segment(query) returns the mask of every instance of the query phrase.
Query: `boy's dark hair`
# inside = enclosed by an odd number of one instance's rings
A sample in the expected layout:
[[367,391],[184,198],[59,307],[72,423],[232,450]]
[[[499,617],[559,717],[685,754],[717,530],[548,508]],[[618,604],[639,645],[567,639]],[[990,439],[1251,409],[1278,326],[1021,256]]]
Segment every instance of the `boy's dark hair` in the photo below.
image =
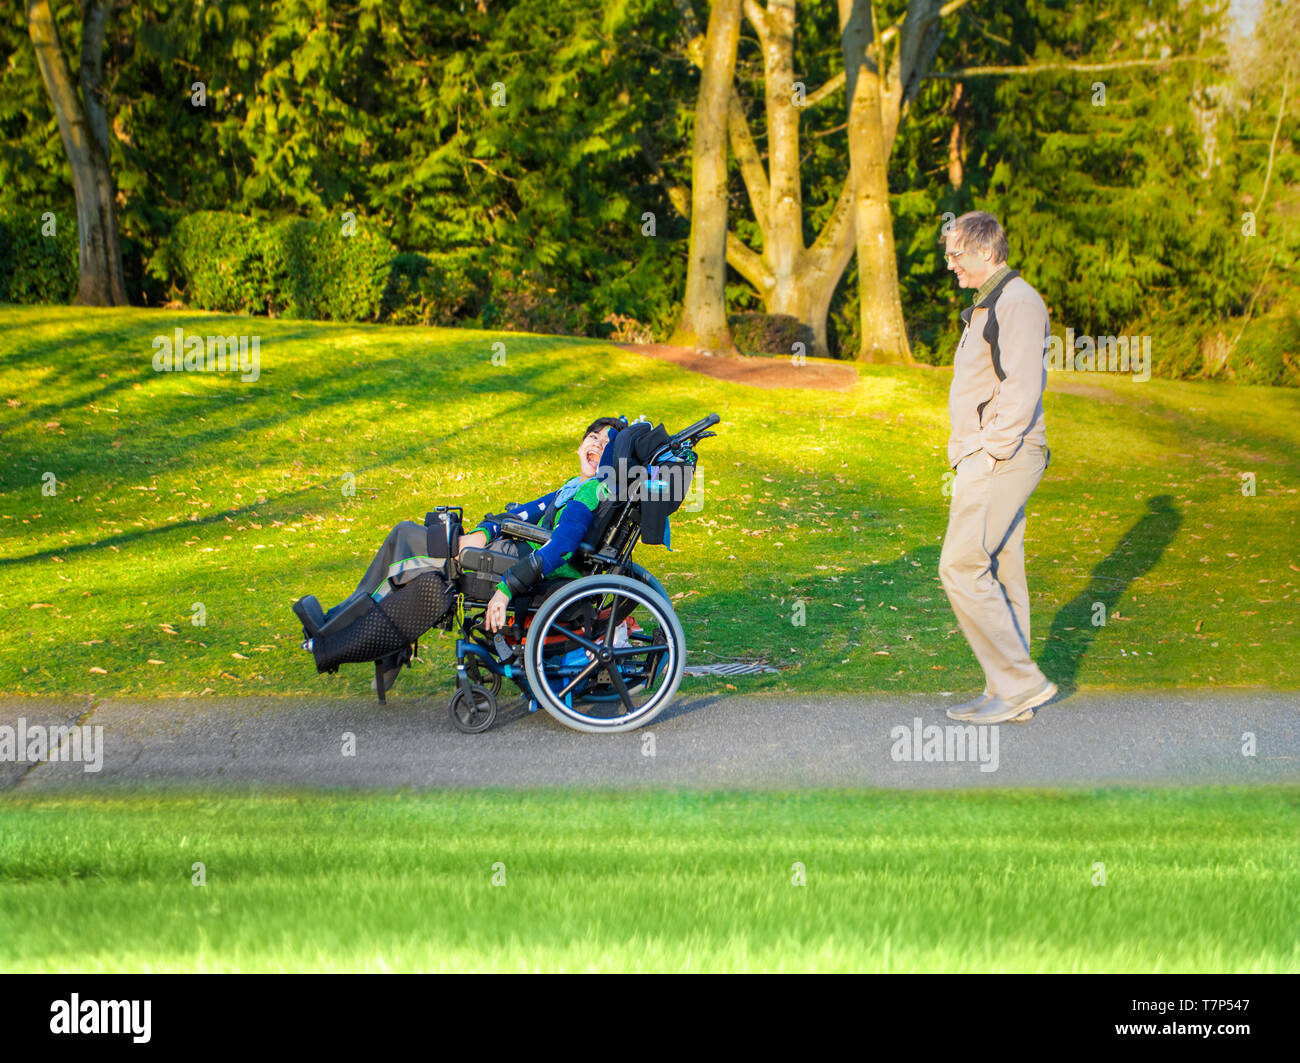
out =
[[582,434],[582,439],[593,432],[598,432],[602,429],[607,427],[614,431],[620,430],[626,426],[623,418],[607,417],[602,417],[593,422]]

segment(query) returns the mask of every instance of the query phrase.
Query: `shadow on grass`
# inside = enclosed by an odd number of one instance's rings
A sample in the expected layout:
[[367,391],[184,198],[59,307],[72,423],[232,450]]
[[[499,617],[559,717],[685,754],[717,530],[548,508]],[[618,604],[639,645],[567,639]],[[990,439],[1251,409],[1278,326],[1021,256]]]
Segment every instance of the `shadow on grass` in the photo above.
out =
[[1093,623],[1097,603],[1104,606],[1108,618],[1132,582],[1152,569],[1175,538],[1183,520],[1170,495],[1158,495],[1147,501],[1148,511],[1121,538],[1109,555],[1093,568],[1088,586],[1057,612],[1039,663],[1045,673],[1058,684],[1063,694],[1073,693],[1081,664],[1095,638],[1103,628]]
[[[792,597],[807,602],[809,639],[789,627],[789,618],[768,606],[749,608],[732,596],[712,604],[720,613],[752,614],[746,619],[755,650],[774,662],[789,661],[777,645],[765,645],[778,636],[783,642],[802,641],[802,673],[842,679],[850,666],[862,690],[905,691],[926,686],[930,673],[939,665],[946,670],[945,684],[959,686],[980,677],[974,659],[958,631],[936,639],[933,630],[958,627],[937,577],[939,547],[927,543],[894,560],[845,572],[835,584],[820,576],[806,576],[789,584]],[[1108,556],[1093,568],[1087,586],[1056,613],[1038,663],[1066,696],[1074,691],[1081,664],[1101,628],[1092,626],[1096,603],[1102,603],[1109,618],[1133,582],[1152,570],[1176,537],[1183,519],[1170,494],[1149,498],[1146,512],[1123,534]],[[851,602],[865,597],[865,610],[852,611]],[[858,660],[848,667],[842,662],[854,649]]]
[[[309,485],[267,496],[266,501],[249,503],[216,511],[194,520],[177,520],[136,530],[110,533],[90,542],[60,544],[26,554],[0,557],[0,569],[45,560],[55,556],[66,559],[115,547],[120,549],[129,544],[144,543],[177,531],[188,531],[211,526],[220,526],[245,517],[274,512],[292,512],[289,508],[292,502],[302,504],[305,511],[320,505],[322,483]],[[400,463],[435,448],[439,440],[431,436],[400,451],[394,451],[354,470],[359,477],[393,463]],[[449,442],[461,433],[454,429],[439,438]],[[524,415],[527,411],[526,405],[521,403],[512,411]],[[419,506],[412,506],[411,513],[417,517]]]
[[[357,422],[357,410],[400,394],[400,382],[412,382],[431,394],[472,394],[493,426],[536,417],[540,409],[570,404],[561,385],[565,367],[516,362],[511,370],[482,371],[471,383],[463,380],[464,366],[436,363],[412,367],[409,357],[369,358],[360,372],[345,376],[337,373],[314,376],[298,366],[277,389],[269,379],[260,391],[234,399],[251,405],[233,412],[230,396],[201,395],[189,400],[169,395],[150,408],[145,438],[170,441],[150,451],[138,431],[119,455],[110,449],[114,436],[132,433],[125,423],[79,433],[64,446],[62,478],[72,481],[87,475],[122,475],[137,461],[161,470],[193,469],[211,455],[231,453],[252,438],[310,418],[328,417],[344,428]],[[138,530],[114,532],[87,542],[54,546],[0,559],[0,568],[143,542],[176,531],[226,523],[259,512],[292,512],[295,505],[319,504],[321,483],[276,493],[264,502],[225,508],[193,521],[178,520]],[[355,455],[341,449],[335,463],[360,474],[413,460],[436,458],[447,444],[458,444],[475,425],[461,426],[453,415],[410,445],[358,463]],[[22,419],[39,424],[52,416],[109,399],[136,382],[134,372],[104,384],[97,380],[99,368],[114,369],[108,355],[94,355],[74,376],[91,384],[91,390],[74,397],[65,396],[24,410]],[[12,449],[12,468],[27,464],[35,475],[47,460],[42,439],[24,440]],[[561,338],[522,337],[510,340],[513,349],[543,352],[567,341]],[[517,448],[518,457],[533,462],[553,454],[557,444],[547,440]],[[62,340],[28,343],[23,356],[36,359],[54,355]],[[137,326],[110,335],[102,349],[112,350],[139,339]],[[312,337],[307,326],[271,335],[274,342],[298,342]],[[0,475],[0,491],[13,490],[16,481]],[[294,385],[304,388],[291,404],[284,397]],[[202,413],[214,418],[200,428],[196,422]]]
[[[844,678],[851,678],[860,692],[913,692],[930,684],[935,665],[968,670],[975,661],[957,634],[955,644],[941,634],[957,625],[938,579],[939,545],[928,543],[881,563],[858,562],[857,567],[838,569],[838,575],[811,573],[789,581],[782,602],[745,605],[743,588],[714,600],[713,611],[745,617],[743,646],[720,645],[724,655],[747,659],[761,657],[778,666],[796,665],[802,676],[823,679],[829,689],[844,689]],[[864,531],[857,547],[865,554],[897,550],[882,527]],[[806,621],[796,627],[791,612],[799,601],[804,605]],[[964,655],[959,665],[949,660],[950,650]],[[943,657],[933,655],[940,647]]]

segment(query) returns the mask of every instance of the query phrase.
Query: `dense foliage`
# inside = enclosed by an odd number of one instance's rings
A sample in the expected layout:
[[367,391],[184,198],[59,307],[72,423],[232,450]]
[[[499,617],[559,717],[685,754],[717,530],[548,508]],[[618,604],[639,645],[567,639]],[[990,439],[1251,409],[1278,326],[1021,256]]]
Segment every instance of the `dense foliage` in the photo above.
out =
[[59,226],[58,219],[30,210],[11,210],[0,206],[0,302],[29,303],[67,303],[76,293],[78,252],[75,226],[66,222]]
[[[697,81],[679,5],[643,0],[499,0],[451,5],[380,1],[281,0],[273,5],[194,0],[142,0],[115,10],[105,51],[114,171],[130,297],[144,306],[171,301],[268,313],[476,325],[598,335],[627,320],[663,339],[673,322],[682,292],[689,224],[671,208],[665,183],[689,184],[691,122]],[[1242,218],[1261,190],[1276,116],[1278,85],[1238,86],[1220,62],[1225,14],[1207,0],[1034,0],[973,0],[951,16],[933,70],[1196,55],[1204,61],[1094,73],[1074,71],[929,80],[900,128],[889,167],[904,306],[917,356],[936,363],[950,359],[960,294],[946,274],[937,240],[946,213],[990,208],[1007,224],[1015,263],[1046,296],[1057,325],[1088,334],[1153,333],[1158,373],[1295,382],[1296,203],[1300,178],[1294,109],[1282,119],[1268,206],[1245,236]],[[0,299],[59,301],[67,272],[32,235],[42,213],[53,211],[66,234],[76,224],[67,165],[19,4],[0,14],[0,207],[8,211],[0,256],[39,247],[42,265],[6,266]],[[847,175],[843,91],[806,110],[802,138],[806,240],[813,240]],[[800,6],[795,66],[810,92],[842,69],[834,4]],[[748,31],[739,53],[737,82],[761,153],[764,149],[762,59]],[[832,306],[832,350],[851,357],[859,348],[856,271],[851,263]],[[734,226],[754,247],[760,246],[738,169],[732,195]],[[78,6],[55,4],[66,51],[79,46]],[[728,286],[732,311],[761,310],[758,296],[734,273]],[[337,238],[347,211],[358,219],[358,243]],[[903,0],[878,4],[882,26],[902,14]],[[199,221],[205,211],[227,211],[227,221]]]

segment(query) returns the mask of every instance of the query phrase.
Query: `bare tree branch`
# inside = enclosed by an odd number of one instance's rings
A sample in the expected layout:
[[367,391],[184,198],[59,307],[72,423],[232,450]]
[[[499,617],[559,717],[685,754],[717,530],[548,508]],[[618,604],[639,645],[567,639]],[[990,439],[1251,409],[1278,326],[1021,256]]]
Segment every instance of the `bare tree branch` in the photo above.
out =
[[892,65],[885,87],[892,105],[885,110],[885,145],[891,153],[899,122],[910,106],[922,83],[924,72],[928,70],[938,49],[940,39],[939,22],[941,17],[936,0],[910,0],[900,33],[896,60]]
[[1125,60],[1094,64],[1086,63],[1060,62],[1020,66],[994,66],[966,68],[961,70],[929,73],[924,76],[928,79],[953,80],[984,76],[1022,75],[1061,71],[1078,72],[1100,72],[1119,69],[1143,67],[1155,67],[1184,62],[1205,62],[1215,64],[1227,62],[1226,56],[1173,56],[1164,58]]
[[1273,170],[1278,136],[1285,111],[1286,101],[1289,83],[1289,70],[1284,78],[1277,119],[1271,142],[1268,163],[1264,185],[1256,209],[1256,213],[1262,212]]
[[[841,250],[848,249],[844,255],[846,263],[852,249],[855,236],[853,206],[853,189],[850,181],[846,179],[843,184],[842,189],[830,216],[809,251],[810,256],[816,259],[822,256],[828,256],[833,259],[839,257]],[[841,270],[835,275],[835,282],[838,283]]]
[[727,235],[726,252],[726,261],[752,285],[761,295],[773,285],[773,279],[764,265],[762,257],[751,249],[733,232],[729,231]]
[[[771,286],[771,281],[760,256],[746,245],[734,232],[728,231],[726,246],[726,261],[734,268],[760,292]],[[643,135],[641,139],[642,152],[653,172],[655,181],[664,189],[672,206],[684,220],[689,221],[691,217],[691,202],[689,190],[685,186],[674,181],[666,174],[657,158],[647,144]]]
[[[1256,209],[1256,215],[1262,213],[1273,169],[1277,139],[1285,109],[1289,80],[1289,67],[1284,76],[1278,115],[1270,147],[1269,159],[1263,188]],[[1251,319],[1256,301],[1264,289],[1278,252],[1275,247],[1259,284],[1255,289],[1242,320],[1242,324],[1231,345],[1231,351],[1235,350]]]
[[737,158],[755,217],[766,242],[768,231],[768,216],[769,190],[768,179],[754,141],[741,99],[733,86],[729,102],[728,121],[728,131],[732,150]]
[[[805,106],[810,106],[834,94],[845,85],[845,75],[842,71],[830,79],[822,86],[805,97]],[[882,47],[893,39],[901,30],[907,18],[906,14],[903,18],[880,33],[880,43]],[[943,18],[964,6],[970,0],[950,0],[939,9],[939,17]]]

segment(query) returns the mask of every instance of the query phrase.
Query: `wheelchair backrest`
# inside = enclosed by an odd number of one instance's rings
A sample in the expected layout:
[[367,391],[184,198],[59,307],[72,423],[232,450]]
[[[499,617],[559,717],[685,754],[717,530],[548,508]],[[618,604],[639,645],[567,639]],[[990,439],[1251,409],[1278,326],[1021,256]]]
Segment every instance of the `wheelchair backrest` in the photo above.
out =
[[[662,545],[664,526],[668,515],[678,509],[689,490],[694,472],[694,462],[682,460],[672,451],[671,438],[662,425],[652,428],[648,422],[637,422],[620,431],[602,455],[597,475],[609,486],[612,495],[597,506],[586,540],[599,550],[608,547],[620,552],[633,525],[640,528],[643,541],[655,545]],[[623,519],[629,506],[635,510],[628,519]]]

